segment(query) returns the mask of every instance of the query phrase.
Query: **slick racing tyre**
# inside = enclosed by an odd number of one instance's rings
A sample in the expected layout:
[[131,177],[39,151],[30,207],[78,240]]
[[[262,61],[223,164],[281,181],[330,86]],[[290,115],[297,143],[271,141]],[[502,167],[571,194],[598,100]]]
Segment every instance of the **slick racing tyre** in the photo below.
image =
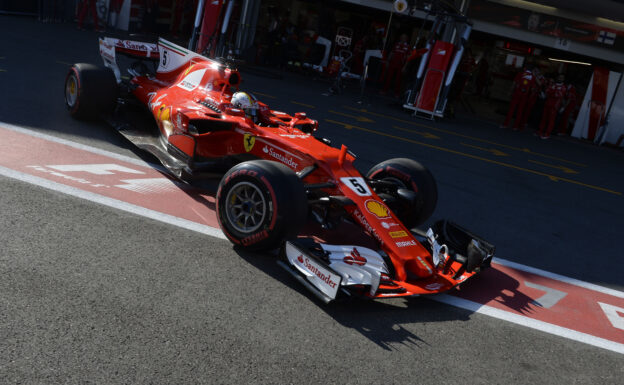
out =
[[432,215],[437,203],[437,186],[434,178],[430,171],[418,162],[405,158],[395,158],[380,163],[372,167],[365,176],[370,180],[376,180],[395,184],[395,189],[384,190],[383,186],[375,190],[382,198],[387,197],[389,205],[406,227],[412,228],[423,223]]
[[65,103],[72,117],[79,119],[95,119],[104,113],[109,112],[113,109],[116,101],[118,89],[116,79],[113,71],[109,68],[101,68],[91,64],[81,63],[77,63],[71,67],[66,77],[65,84]]
[[302,182],[294,172],[286,166],[280,163],[264,160],[254,160],[239,164],[228,171],[222,179],[219,185],[216,199],[217,207],[217,215],[221,228],[230,241],[249,250],[266,250],[278,247],[284,239],[297,235],[307,219],[308,210],[306,193]]

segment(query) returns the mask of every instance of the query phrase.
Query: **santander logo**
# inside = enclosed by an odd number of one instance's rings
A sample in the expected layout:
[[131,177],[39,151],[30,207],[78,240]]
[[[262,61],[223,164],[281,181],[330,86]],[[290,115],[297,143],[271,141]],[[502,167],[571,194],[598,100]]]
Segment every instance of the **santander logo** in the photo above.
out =
[[273,148],[268,146],[264,146],[263,151],[265,153],[290,167],[294,169],[296,169],[298,165],[298,163],[296,162],[291,158],[285,155],[275,152]]
[[297,257],[297,261],[303,265],[306,269],[315,275],[319,279],[332,288],[336,288],[337,283],[334,279],[331,274],[326,274],[318,268],[312,264],[312,263],[308,258],[304,258],[302,254]]
[[350,265],[357,265],[361,266],[366,264],[367,261],[366,258],[362,257],[359,252],[356,248],[354,248],[349,256],[345,256],[343,259],[344,262]]

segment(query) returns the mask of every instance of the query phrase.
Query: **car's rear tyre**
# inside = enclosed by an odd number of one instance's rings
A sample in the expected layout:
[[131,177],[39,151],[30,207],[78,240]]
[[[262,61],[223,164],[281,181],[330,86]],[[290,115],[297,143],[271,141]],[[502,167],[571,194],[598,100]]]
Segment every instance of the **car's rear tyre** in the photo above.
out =
[[255,160],[242,163],[229,170],[222,179],[219,185],[216,199],[217,207],[217,215],[221,228],[230,241],[249,250],[266,250],[278,247],[284,239],[297,235],[307,220],[308,207],[306,193],[302,182],[293,171],[283,164],[265,160]]
[[112,70],[106,67],[102,68],[91,64],[81,63],[77,63],[71,67],[66,77],[64,90],[65,104],[73,118],[81,119],[94,119],[100,116],[104,113],[111,111],[116,103],[118,88],[115,76]]
[[418,162],[411,159],[403,158],[397,158],[384,161],[372,167],[368,172],[366,178],[374,180],[380,180],[393,183],[400,189],[405,189],[417,193],[413,200],[408,201],[403,197],[395,195],[396,207],[395,213],[406,227],[412,228],[421,224],[431,217],[435,209],[437,202],[437,185],[433,176],[429,170]]

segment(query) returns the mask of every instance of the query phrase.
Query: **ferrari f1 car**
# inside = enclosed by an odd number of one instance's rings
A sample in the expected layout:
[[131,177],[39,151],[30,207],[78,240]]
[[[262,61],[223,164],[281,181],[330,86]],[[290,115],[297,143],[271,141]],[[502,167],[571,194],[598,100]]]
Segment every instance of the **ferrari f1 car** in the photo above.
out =
[[[249,94],[238,91],[242,75],[228,63],[206,58],[163,39],[155,43],[103,38],[100,42],[100,52],[105,64],[104,68],[82,63],[71,66],[65,81],[65,102],[72,116],[79,118],[103,117],[134,144],[156,156],[175,177],[191,183],[216,173],[222,175],[216,195],[217,216],[223,232],[232,243],[249,250],[280,249],[280,264],[323,301],[352,297],[380,298],[438,293],[450,290],[490,265],[494,250],[492,244],[451,222],[441,220],[426,232],[414,228],[431,217],[437,201],[437,186],[431,173],[417,161],[403,158],[384,160],[362,175],[354,166],[355,156],[344,146],[335,149],[328,140],[315,136],[319,124],[301,112],[291,115],[273,110]],[[346,228],[350,237],[337,237],[348,242],[329,242],[328,234],[339,234]],[[128,76],[121,77],[120,62],[127,61]]]

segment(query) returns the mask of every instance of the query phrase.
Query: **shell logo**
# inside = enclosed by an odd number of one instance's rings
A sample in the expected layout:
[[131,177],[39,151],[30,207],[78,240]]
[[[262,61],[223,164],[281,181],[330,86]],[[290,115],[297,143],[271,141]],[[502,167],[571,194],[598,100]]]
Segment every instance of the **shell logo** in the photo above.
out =
[[170,120],[171,107],[162,106],[160,108],[158,114],[158,118],[162,121],[166,121]]
[[375,200],[370,199],[365,202],[366,209],[369,212],[376,216],[376,217],[381,219],[390,217],[388,208],[386,206],[379,202]]

